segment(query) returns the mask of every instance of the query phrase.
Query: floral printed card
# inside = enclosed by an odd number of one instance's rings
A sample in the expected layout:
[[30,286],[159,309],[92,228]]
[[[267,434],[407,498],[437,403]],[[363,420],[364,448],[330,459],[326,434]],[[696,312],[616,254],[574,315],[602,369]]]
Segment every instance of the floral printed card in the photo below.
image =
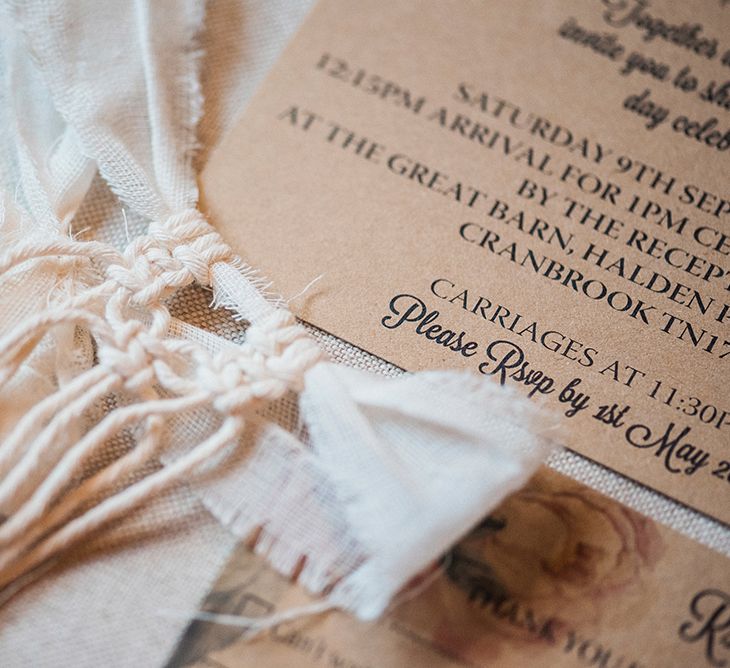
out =
[[[167,667],[226,668],[322,668],[453,668],[459,666],[506,668],[659,668],[720,667],[730,665],[729,645],[730,599],[727,562],[722,556],[653,522],[586,487],[547,470],[502,505],[441,560],[437,579],[427,572],[401,597],[406,601],[377,623],[365,625],[342,613],[280,624],[250,643],[242,638],[243,628],[196,620],[189,625]],[[243,546],[234,555],[202,607],[209,612],[262,618],[306,602],[305,593],[270,569]]]

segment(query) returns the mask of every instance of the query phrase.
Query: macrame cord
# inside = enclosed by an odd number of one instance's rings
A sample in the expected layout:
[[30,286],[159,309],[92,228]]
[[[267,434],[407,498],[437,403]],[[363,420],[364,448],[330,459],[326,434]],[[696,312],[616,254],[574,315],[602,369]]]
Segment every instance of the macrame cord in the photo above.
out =
[[[202,110],[195,37],[203,23],[202,5],[191,0],[138,0],[106,6],[102,17],[95,1],[11,0],[0,3],[21,33],[1,42],[11,85],[15,71],[25,74],[39,91],[36,97],[11,94],[9,142],[19,164],[18,197],[8,197],[9,178],[0,179],[6,191],[0,207],[0,300],[17,286],[37,284],[47,300],[37,309],[35,294],[22,314],[0,324],[0,402],[17,397],[39,360],[55,354],[50,388],[1,435],[0,464],[0,588],[11,586],[51,559],[175,485],[211,474],[211,483],[200,487],[200,499],[215,517],[280,571],[324,598],[317,610],[338,606],[368,620],[377,617],[406,582],[429,565],[508,493],[523,484],[549,451],[543,412],[492,382],[468,373],[430,372],[389,379],[332,364],[280,299],[266,295],[264,282],[232,250],[196,208],[197,189],[192,161],[194,130]],[[75,238],[70,225],[97,170],[123,203],[150,226],[121,250],[108,242]],[[168,299],[193,283],[213,290],[213,306],[227,308],[248,325],[243,343],[234,345],[172,317]],[[297,433],[271,419],[271,406],[294,400],[301,424]],[[108,48],[98,22],[110,25],[123,49]],[[120,123],[108,110],[145,110],[131,123]],[[108,461],[109,442],[127,437],[132,445]],[[94,351],[82,365],[68,363],[80,348]],[[187,429],[202,415],[205,428]],[[117,88],[124,91],[126,107],[120,106]]]
[[[228,348],[213,355],[197,342],[166,338],[172,317],[162,301],[173,292],[194,282],[210,287],[216,264],[236,262],[233,253],[197,210],[188,210],[159,224],[151,224],[148,233],[133,240],[121,254],[108,244],[81,241],[24,243],[0,261],[2,275],[26,262],[54,259],[62,265],[70,259],[91,264],[103,278],[102,282],[16,326],[0,343],[0,377],[6,383],[51,327],[65,323],[87,327],[96,342],[99,363],[29,411],[6,440],[0,453],[0,507],[10,510],[9,518],[0,526],[0,587],[64,548],[176,482],[240,436],[245,424],[245,413],[260,402],[276,400],[289,390],[301,391],[305,372],[323,356],[320,349],[286,309],[270,305],[260,296],[259,308],[267,313],[248,329],[246,342],[233,352]],[[178,461],[132,485],[57,531],[27,552],[36,541],[97,496],[107,493],[156,453],[162,440],[164,416],[207,405],[226,417],[217,432]],[[139,422],[142,426],[139,444],[125,456],[88,479],[48,511],[66,485],[115,433]],[[69,423],[107,394],[118,389],[137,397],[137,402],[111,412],[73,447],[64,436]],[[132,314],[141,309],[151,316],[149,324]],[[43,470],[50,474],[34,489]]]

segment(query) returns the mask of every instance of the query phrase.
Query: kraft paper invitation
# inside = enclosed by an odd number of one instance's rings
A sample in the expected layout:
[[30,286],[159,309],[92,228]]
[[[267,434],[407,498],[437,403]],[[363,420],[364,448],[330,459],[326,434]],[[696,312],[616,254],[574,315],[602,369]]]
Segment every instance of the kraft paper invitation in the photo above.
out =
[[437,2],[349,2],[324,0],[315,9],[228,138],[217,149],[203,175],[203,206],[225,237],[287,297],[321,274],[321,279],[291,305],[301,318],[404,368],[463,367],[515,386],[565,417],[567,447],[722,521],[730,520],[730,401],[725,380],[730,359],[730,196],[727,187],[730,136],[730,6],[717,0],[678,3],[605,0],[491,3]]

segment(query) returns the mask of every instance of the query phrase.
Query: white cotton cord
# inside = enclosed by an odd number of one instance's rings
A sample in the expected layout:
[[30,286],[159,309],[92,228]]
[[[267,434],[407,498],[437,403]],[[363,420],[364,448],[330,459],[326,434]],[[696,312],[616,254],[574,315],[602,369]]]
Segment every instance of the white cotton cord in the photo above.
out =
[[[100,322],[101,342],[98,353],[102,363],[57,392],[42,410],[56,409],[48,424],[40,425],[31,448],[12,469],[0,490],[0,499],[16,504],[0,529],[0,583],[7,584],[48,558],[159,492],[205,462],[240,433],[244,423],[231,414],[245,410],[255,398],[277,399],[289,388],[300,388],[305,372],[321,359],[321,351],[287,311],[274,310],[250,328],[245,346],[227,348],[212,356],[192,341],[158,340],[141,322],[125,321],[122,292],[106,306],[109,323]],[[225,418],[222,429],[179,461],[166,464],[161,470],[120,491],[113,491],[116,485],[155,456],[161,446],[163,427],[156,418],[211,403]],[[62,496],[83,465],[101,449],[109,438],[141,419],[148,422],[136,447]],[[70,423],[102,396],[121,385],[139,392],[139,402],[114,409],[74,444],[66,441],[71,433]],[[177,375],[166,357],[182,356],[207,378],[202,386]],[[181,397],[156,400],[147,390],[156,379],[168,388],[183,393]],[[12,440],[10,451],[32,427],[26,421]],[[112,490],[113,494],[76,517],[74,513]],[[56,325],[47,318],[31,327],[26,324],[26,331]],[[216,368],[218,356],[225,360],[220,377],[205,370]],[[162,309],[159,326],[169,327],[169,313]],[[56,446],[63,451],[57,463],[47,448]],[[100,323],[96,315],[88,320],[94,328]],[[49,474],[44,470],[49,462],[54,466]]]
[[[32,440],[16,465],[7,472],[0,484],[0,508],[15,511],[26,499],[28,495],[40,481],[44,472],[56,464],[59,453],[63,454],[73,433],[72,425],[89,407],[119,384],[121,379],[115,376],[109,376],[105,374],[97,383],[72,401],[55,415],[45,429]],[[0,526],[0,534],[4,530],[7,523]]]
[[338,607],[326,598],[309,604],[303,605],[262,617],[250,617],[198,610],[190,613],[166,609],[157,610],[160,616],[189,620],[195,620],[228,626],[242,627],[244,631],[242,637],[250,641],[279,625],[289,622],[303,620],[310,617],[327,613]]
[[[62,324],[85,324],[99,342],[100,367],[84,374],[85,378],[59,391],[43,410],[53,407],[56,414],[36,433],[29,450],[17,461],[0,487],[0,504],[11,504],[9,517],[0,527],[0,546],[5,546],[0,562],[2,577],[11,578],[108,521],[108,509],[127,508],[126,501],[145,498],[177,480],[207,448],[197,446],[180,465],[167,464],[159,474],[154,474],[115,494],[73,519],[74,512],[106,493],[157,454],[161,442],[163,425],[155,420],[162,415],[210,403],[231,423],[231,415],[244,410],[256,398],[277,399],[289,388],[301,388],[305,372],[321,358],[321,351],[287,311],[275,308],[255,291],[260,315],[250,329],[244,348],[211,357],[193,343],[159,339],[169,328],[170,314],[159,302],[170,290],[196,280],[204,284],[211,280],[208,266],[223,266],[221,260],[231,253],[196,212],[186,212],[152,229],[153,236],[135,240],[122,256],[117,255],[104,269],[106,280],[70,301],[25,320],[4,338],[11,352],[2,370],[9,379],[50,328]],[[147,420],[139,445],[53,502],[72,482],[82,466],[100,451],[108,439],[138,420]],[[138,403],[114,409],[74,444],[72,423],[101,397],[122,386],[138,394]],[[197,385],[173,371],[174,358],[187,359],[202,376],[204,390],[197,393]],[[110,295],[102,315],[68,305],[93,304],[97,296]],[[155,380],[181,397],[157,400],[148,391]],[[144,306],[151,316],[150,325],[128,317],[131,303]],[[8,459],[31,427],[28,421],[10,439]],[[232,358],[220,368],[222,385],[213,371],[218,356]],[[192,240],[189,253],[178,243],[177,233]],[[174,256],[165,255],[160,244],[173,245]],[[239,287],[246,282],[238,271],[235,275]],[[43,250],[33,246],[33,256],[43,255]],[[14,258],[19,261],[30,253]]]
[[0,546],[6,545],[36,522],[41,519],[55,497],[72,479],[86,461],[110,438],[124,428],[150,415],[172,414],[204,404],[207,398],[204,393],[187,397],[149,401],[115,409],[106,416],[66,452],[47,477],[42,480],[29,500],[22,504],[0,527]]
[[39,522],[27,529],[14,544],[13,548],[18,552],[25,550],[46,532],[54,528],[64,520],[70,518],[77,509],[112,490],[131,473],[138,470],[156,454],[163,444],[165,422],[159,415],[147,417],[142,432],[135,447],[109,465],[87,479],[52,506]]
[[49,420],[53,420],[66,404],[75,400],[82,394],[87,392],[104,378],[108,371],[100,367],[95,367],[86,372],[79,375],[62,388],[42,400],[28,411],[22,418],[0,446],[0,478],[4,481],[8,470],[15,462],[21,448],[27,448],[33,432],[43,428]]
[[32,317],[25,321],[20,323],[10,332],[0,340],[0,388],[14,375],[20,366],[32,353],[50,328],[62,324],[84,324],[103,325],[103,321],[93,314],[87,311],[76,309],[54,309]]
[[0,258],[0,275],[25,262],[44,259],[50,257],[73,257],[87,260],[91,257],[97,257],[101,259],[113,260],[120,254],[109,244],[93,241],[80,241],[60,236],[55,238],[24,240],[18,242]]
[[67,548],[109,522],[127,513],[181,480],[219,452],[240,436],[244,423],[242,417],[231,417],[226,419],[220,429],[185,455],[103,501],[85,513],[69,522],[29,551],[24,553],[11,547],[0,555],[0,589],[12,582],[60,551]]

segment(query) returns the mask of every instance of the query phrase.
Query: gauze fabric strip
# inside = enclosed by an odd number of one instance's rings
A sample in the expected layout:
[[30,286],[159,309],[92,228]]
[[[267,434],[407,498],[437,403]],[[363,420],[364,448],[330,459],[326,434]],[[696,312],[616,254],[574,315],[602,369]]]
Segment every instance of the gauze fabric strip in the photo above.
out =
[[[0,526],[0,587],[10,585],[64,551],[190,477],[214,472],[221,461],[236,460],[202,496],[212,513],[241,537],[257,536],[253,546],[284,574],[297,571],[307,588],[365,619],[376,618],[403,584],[442,553],[508,493],[524,483],[548,452],[547,428],[538,408],[486,380],[463,373],[413,374],[390,380],[331,364],[280,300],[267,298],[257,274],[240,259],[195,208],[197,192],[193,162],[195,130],[202,108],[195,37],[203,20],[202,3],[140,0],[101,7],[92,1],[31,0],[4,4],[16,29],[7,61],[11,72],[19,72],[15,62],[31,63],[51,100],[53,160],[47,166],[30,156],[26,137],[45,136],[21,131],[31,120],[48,129],[48,118],[13,114],[22,197],[5,216],[30,233],[9,237],[0,264],[0,281],[22,285],[22,275],[39,267],[56,282],[43,288],[46,305],[30,310],[4,329],[0,341],[0,385],[10,400],[27,367],[46,357],[44,393],[7,430],[0,451],[0,508],[6,518]],[[105,242],[75,238],[70,224],[95,167],[130,211],[151,220],[147,230],[119,249]],[[172,318],[165,300],[193,283],[214,289],[214,300],[250,324],[242,345],[213,345]],[[267,420],[267,406],[293,395],[299,396],[297,430]],[[133,439],[131,448],[99,467],[109,440],[125,435]],[[76,368],[59,372],[64,359],[77,350],[92,350]],[[114,27],[116,39],[112,45],[101,25]],[[442,500],[455,488],[460,494],[447,505]],[[189,429],[188,421],[204,422],[204,429]]]

